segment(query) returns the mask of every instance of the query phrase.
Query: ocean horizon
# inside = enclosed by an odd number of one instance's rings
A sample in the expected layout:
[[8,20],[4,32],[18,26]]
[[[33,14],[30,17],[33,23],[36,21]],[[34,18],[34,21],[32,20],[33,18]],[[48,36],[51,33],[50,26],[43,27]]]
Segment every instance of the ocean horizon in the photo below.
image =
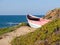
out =
[[[0,15],[0,28],[8,27],[16,25],[23,22],[27,22],[26,15]],[[38,17],[43,17],[45,15],[34,15]]]

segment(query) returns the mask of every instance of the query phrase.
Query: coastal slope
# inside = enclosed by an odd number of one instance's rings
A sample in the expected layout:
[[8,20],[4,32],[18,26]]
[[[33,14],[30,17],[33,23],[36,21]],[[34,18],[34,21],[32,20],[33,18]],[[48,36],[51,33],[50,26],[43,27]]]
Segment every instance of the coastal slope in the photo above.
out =
[[30,33],[22,36],[16,37],[16,38],[12,40],[11,44],[14,45],[60,45],[60,18],[58,19],[51,21],[53,22],[48,23],[40,28],[36,29],[36,31]]
[[57,9],[54,9],[50,11],[45,15],[47,16],[42,17],[46,19],[51,19],[52,21],[44,25],[40,28],[36,29],[36,31],[30,33],[22,36],[17,37],[11,41],[11,44],[14,45],[60,45],[60,8],[55,8]]

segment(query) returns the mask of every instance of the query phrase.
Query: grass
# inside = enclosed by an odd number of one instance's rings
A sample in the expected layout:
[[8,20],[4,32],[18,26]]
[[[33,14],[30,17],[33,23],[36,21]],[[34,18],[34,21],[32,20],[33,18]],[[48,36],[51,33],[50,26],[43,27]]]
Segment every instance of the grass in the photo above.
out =
[[28,25],[26,23],[22,23],[11,27],[1,28],[0,29],[0,36],[6,33],[11,32],[22,26]]
[[25,35],[18,37],[17,37],[11,41],[11,44],[14,45],[51,45],[60,44],[60,31],[59,33],[60,29],[60,17],[59,19],[53,20],[53,21],[48,23],[40,28],[39,28],[35,31]]

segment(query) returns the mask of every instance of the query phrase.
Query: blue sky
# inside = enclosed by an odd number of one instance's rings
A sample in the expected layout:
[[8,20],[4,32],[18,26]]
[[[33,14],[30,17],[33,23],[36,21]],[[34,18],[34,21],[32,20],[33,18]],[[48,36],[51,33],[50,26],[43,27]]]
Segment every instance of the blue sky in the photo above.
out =
[[60,8],[60,0],[0,0],[0,15],[25,15],[29,13],[30,13],[34,15],[38,15],[43,14],[41,15],[46,14],[47,11],[55,8]]

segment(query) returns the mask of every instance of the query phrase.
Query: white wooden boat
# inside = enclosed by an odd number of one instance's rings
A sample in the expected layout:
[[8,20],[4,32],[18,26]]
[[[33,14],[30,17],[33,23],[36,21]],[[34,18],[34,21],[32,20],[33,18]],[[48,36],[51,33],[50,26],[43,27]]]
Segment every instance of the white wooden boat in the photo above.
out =
[[45,19],[34,16],[33,16],[29,14],[26,16],[26,17],[28,21],[28,24],[33,28],[38,28],[45,24],[49,22],[50,20]]

